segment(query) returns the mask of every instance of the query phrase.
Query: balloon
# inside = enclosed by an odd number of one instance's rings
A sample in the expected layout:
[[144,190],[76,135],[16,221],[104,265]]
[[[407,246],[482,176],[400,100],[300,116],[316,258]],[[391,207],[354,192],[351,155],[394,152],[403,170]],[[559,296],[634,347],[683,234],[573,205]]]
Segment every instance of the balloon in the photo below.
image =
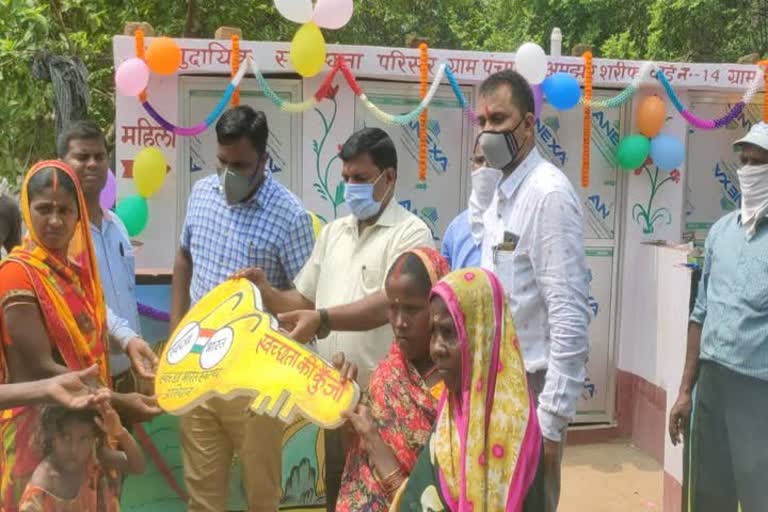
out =
[[106,210],[110,209],[114,206],[116,199],[116,181],[113,173],[110,168],[107,173],[107,180],[105,185],[100,194],[100,198],[99,202],[101,207]]
[[530,42],[522,45],[517,51],[515,55],[515,70],[528,80],[532,84],[539,84],[543,82],[547,76],[548,66],[548,62],[546,53],[539,45]]
[[145,58],[150,69],[154,72],[161,75],[171,75],[177,71],[182,61],[182,54],[181,50],[175,41],[168,37],[162,37],[153,39],[146,51]]
[[274,4],[279,13],[284,17],[290,21],[303,24],[311,20],[313,12],[312,0],[275,0]]
[[320,72],[325,65],[326,55],[326,46],[324,38],[319,28],[314,22],[310,21],[302,26],[295,35],[292,42],[290,52],[290,59],[297,72],[302,76],[308,78],[314,76]]
[[665,104],[663,100],[657,96],[649,96],[642,100],[638,106],[637,115],[637,127],[640,133],[647,137],[652,138],[659,134],[666,120]]
[[541,84],[532,85],[532,89],[534,100],[534,114],[536,119],[538,119],[540,115],[543,102],[543,93],[542,89]]
[[115,74],[115,81],[116,87],[119,93],[126,96],[136,96],[146,89],[149,81],[150,71],[146,64],[142,59],[136,58],[131,58],[121,63]]
[[671,171],[679,167],[684,162],[685,156],[685,150],[681,141],[677,138],[670,135],[660,134],[651,140],[650,145],[650,155],[655,165],[662,171]]
[[559,110],[567,110],[577,105],[581,96],[581,89],[579,84],[575,77],[569,73],[562,72],[558,72],[546,78],[542,84],[542,89],[547,100],[553,107]]
[[643,165],[647,158],[650,150],[650,142],[648,138],[642,135],[632,135],[624,138],[620,141],[617,155],[619,163],[625,170],[633,170],[638,168]]
[[133,237],[139,235],[146,227],[148,220],[148,205],[145,198],[137,195],[131,195],[119,201],[116,207],[115,212],[122,221],[128,232],[129,236]]
[[137,191],[139,195],[145,198],[149,198],[159,190],[163,183],[166,175],[167,165],[164,155],[160,150],[154,147],[149,147],[141,150],[137,155],[134,161],[133,168],[133,176]]
[[353,11],[353,0],[317,0],[314,13],[312,17],[312,21],[322,28],[331,29],[339,29],[346,25],[352,17]]

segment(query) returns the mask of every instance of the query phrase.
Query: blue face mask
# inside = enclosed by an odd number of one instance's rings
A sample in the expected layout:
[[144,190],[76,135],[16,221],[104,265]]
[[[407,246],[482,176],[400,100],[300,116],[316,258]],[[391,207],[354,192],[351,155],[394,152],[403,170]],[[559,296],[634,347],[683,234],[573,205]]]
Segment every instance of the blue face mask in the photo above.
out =
[[383,171],[378,178],[373,183],[351,184],[349,183],[345,185],[345,190],[344,194],[345,200],[352,213],[358,220],[365,221],[375,216],[380,212],[382,204],[381,201],[376,201],[373,196],[374,187],[384,174]]

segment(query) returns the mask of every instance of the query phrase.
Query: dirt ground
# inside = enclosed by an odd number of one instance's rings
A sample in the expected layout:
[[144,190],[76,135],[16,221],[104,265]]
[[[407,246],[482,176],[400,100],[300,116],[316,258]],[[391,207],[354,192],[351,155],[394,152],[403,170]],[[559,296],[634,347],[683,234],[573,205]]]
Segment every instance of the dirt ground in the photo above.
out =
[[561,497],[558,512],[662,512],[663,476],[662,468],[656,461],[625,441],[619,441],[602,444],[595,444],[576,446],[568,446],[564,454]]

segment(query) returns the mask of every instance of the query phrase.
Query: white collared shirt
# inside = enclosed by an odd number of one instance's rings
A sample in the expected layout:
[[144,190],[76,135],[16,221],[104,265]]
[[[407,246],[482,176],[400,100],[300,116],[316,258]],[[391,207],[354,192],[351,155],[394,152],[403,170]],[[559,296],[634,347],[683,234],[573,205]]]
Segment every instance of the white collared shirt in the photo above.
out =
[[[330,308],[355,302],[382,290],[389,268],[403,252],[421,246],[434,247],[432,233],[424,222],[399,204],[397,199],[393,197],[375,224],[360,232],[357,219],[351,215],[336,220],[323,227],[310,257],[294,283],[297,291],[314,303],[316,308]],[[325,339],[317,341],[318,353],[329,361],[336,352],[344,352],[346,357],[357,364],[359,369],[358,382],[365,386],[372,371],[388,352],[393,338],[392,327],[388,323],[376,329],[364,332],[348,332],[334,331]]]
[[[556,167],[542,158],[535,147],[515,171],[499,184],[493,202],[484,215],[484,233],[482,245],[482,266],[496,273],[504,285],[517,331],[527,372],[547,369],[545,386],[539,398],[538,418],[545,438],[558,442],[568,421],[574,417],[585,377],[589,343],[588,273],[584,252],[582,211],[578,197],[567,177]],[[505,233],[515,246],[504,245]]]

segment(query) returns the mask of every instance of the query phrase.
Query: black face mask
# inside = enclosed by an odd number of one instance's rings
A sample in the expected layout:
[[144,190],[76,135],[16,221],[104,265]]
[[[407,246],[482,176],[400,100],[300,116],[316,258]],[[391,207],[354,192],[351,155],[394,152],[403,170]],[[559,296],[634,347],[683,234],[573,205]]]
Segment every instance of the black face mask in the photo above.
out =
[[521,146],[515,137],[514,133],[524,121],[524,117],[515,127],[510,130],[500,131],[483,131],[477,136],[476,143],[476,148],[479,145],[489,167],[501,170],[505,169],[515,161],[519,154]]

